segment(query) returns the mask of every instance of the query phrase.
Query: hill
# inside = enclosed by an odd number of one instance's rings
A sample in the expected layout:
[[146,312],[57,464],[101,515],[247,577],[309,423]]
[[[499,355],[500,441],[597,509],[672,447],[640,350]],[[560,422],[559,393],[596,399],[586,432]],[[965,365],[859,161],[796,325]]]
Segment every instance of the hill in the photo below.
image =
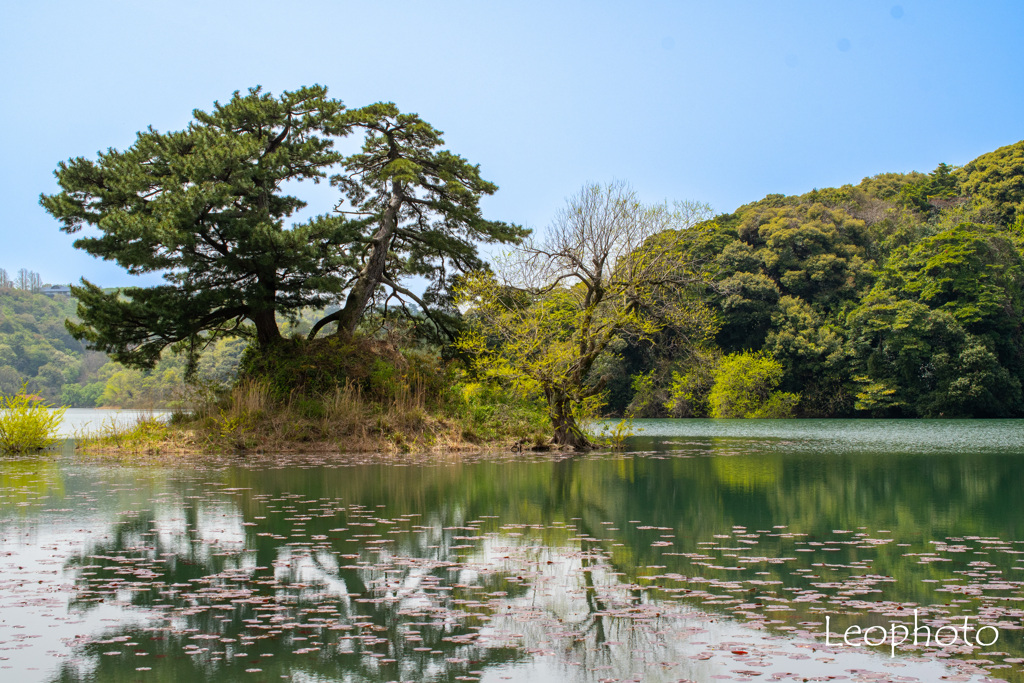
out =
[[712,343],[680,354],[668,338],[641,345],[623,345],[619,363],[605,369],[614,378],[611,409],[639,415],[714,415],[709,399],[724,358],[747,357],[781,367],[772,387],[745,385],[747,391],[798,393],[797,416],[1003,417],[1024,415],[1024,336],[1020,319],[1024,305],[1024,141],[981,156],[959,169],[943,164],[930,173],[884,173],[844,187],[819,189],[797,196],[771,195],[704,224],[691,249],[705,264],[710,283],[699,293],[717,314],[719,327]]
[[[184,380],[184,359],[170,354],[151,371],[128,369],[111,360],[103,353],[89,350],[66,331],[64,320],[74,318],[77,302],[65,294],[48,295],[41,292],[7,286],[0,288],[0,394],[13,394],[25,386],[29,391],[51,402],[74,407],[110,406],[140,408],[169,407],[182,401],[186,393]],[[206,386],[227,386],[233,381],[245,343],[243,339],[218,340],[205,354],[198,369],[200,384]]]

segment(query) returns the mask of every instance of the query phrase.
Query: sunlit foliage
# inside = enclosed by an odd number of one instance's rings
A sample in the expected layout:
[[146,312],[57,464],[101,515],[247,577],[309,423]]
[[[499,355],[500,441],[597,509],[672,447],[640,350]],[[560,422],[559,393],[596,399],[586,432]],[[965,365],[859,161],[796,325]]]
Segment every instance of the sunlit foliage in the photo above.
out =
[[0,453],[15,453],[36,452],[52,446],[58,441],[57,430],[64,416],[65,408],[53,408],[35,397],[28,395],[23,386],[21,391],[13,395],[0,396]]
[[709,208],[697,203],[644,205],[627,185],[618,182],[607,186],[589,185],[572,197],[540,238],[530,238],[498,264],[498,275],[483,271],[466,279],[461,299],[468,312],[471,327],[459,340],[459,346],[473,358],[476,370],[486,376],[505,377],[525,390],[543,392],[557,444],[583,450],[592,445],[579,426],[600,404],[607,378],[594,373],[597,360],[610,353],[612,341],[622,336],[644,341],[669,326],[703,340],[712,325],[705,306],[695,298],[687,299],[684,292],[699,279],[698,265],[689,259],[686,248],[697,235],[694,225],[706,218]]

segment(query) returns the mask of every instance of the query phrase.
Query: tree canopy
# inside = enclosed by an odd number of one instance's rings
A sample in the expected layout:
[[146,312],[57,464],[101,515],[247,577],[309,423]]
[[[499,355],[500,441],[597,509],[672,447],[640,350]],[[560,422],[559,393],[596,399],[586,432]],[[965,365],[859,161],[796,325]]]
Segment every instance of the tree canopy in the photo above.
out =
[[[347,112],[336,119],[333,130],[342,134],[361,129],[365,134],[362,151],[343,160],[344,173],[333,176],[332,182],[344,191],[351,213],[366,219],[371,232],[354,234],[350,243],[346,245],[353,272],[343,286],[348,290],[343,308],[315,325],[309,336],[314,337],[323,325],[336,321],[340,331],[352,333],[375,294],[384,303],[394,300],[403,308],[408,301],[416,303],[440,331],[451,332],[451,319],[456,312],[452,302],[452,277],[484,266],[477,253],[476,243],[518,242],[529,232],[513,225],[483,219],[479,207],[480,197],[494,193],[498,187],[480,177],[479,167],[442,148],[441,133],[414,114],[402,114],[393,103],[382,103]],[[426,279],[429,284],[421,297],[400,283],[407,274]]]
[[[282,340],[278,320],[345,298],[342,309],[315,327],[337,319],[340,331],[351,334],[368,304],[386,284],[392,296],[411,298],[428,311],[445,305],[452,271],[480,266],[474,241],[515,241],[524,233],[520,228],[480,218],[477,200],[497,188],[480,178],[477,167],[440,148],[441,134],[413,114],[403,114],[391,103],[350,110],[327,96],[326,88],[314,85],[274,97],[256,87],[207,112],[196,110],[186,130],[166,134],[147,128],[125,152],[111,149],[92,160],[79,157],[60,164],[55,174],[62,192],[41,196],[41,204],[72,234],[91,227],[74,245],[97,257],[114,261],[133,274],[161,273],[166,284],[107,292],[86,281],[75,289],[81,322],[68,324],[73,336],[131,366],[152,367],[167,346],[192,352],[221,335],[252,334],[260,347],[267,348]],[[298,224],[286,224],[307,202],[289,193],[298,181],[319,181],[340,170],[331,180],[344,190],[355,212],[325,212]],[[367,135],[362,152],[346,158],[334,149],[335,140],[360,129]],[[402,277],[433,274],[432,286],[419,298],[403,285]]]
[[578,424],[588,402],[602,394],[608,379],[594,371],[599,360],[610,352],[611,343],[623,334],[646,339],[669,325],[702,336],[709,328],[706,309],[698,300],[681,301],[682,292],[699,278],[694,263],[687,259],[683,246],[695,237],[690,228],[709,214],[708,206],[693,202],[651,205],[640,202],[635,192],[622,182],[604,186],[588,185],[569,200],[541,237],[529,239],[499,263],[498,276],[483,272],[468,280],[462,291],[462,303],[469,308],[473,327],[462,336],[459,344],[475,358],[478,371],[538,388],[546,399],[556,444],[584,450],[592,445]]
[[880,174],[853,185],[815,190],[799,196],[770,195],[706,223],[692,249],[708,263],[709,278],[699,297],[713,309],[719,330],[710,344],[689,351],[665,350],[646,342],[625,344],[619,353],[634,379],[633,395],[611,409],[645,416],[664,415],[708,416],[714,413],[711,391],[729,356],[753,352],[783,368],[778,390],[800,397],[794,411],[800,416],[1003,417],[1024,415],[1024,331],[1022,327],[1022,226],[1017,209],[1023,175],[1019,143],[990,153],[958,169],[942,163],[932,173]]

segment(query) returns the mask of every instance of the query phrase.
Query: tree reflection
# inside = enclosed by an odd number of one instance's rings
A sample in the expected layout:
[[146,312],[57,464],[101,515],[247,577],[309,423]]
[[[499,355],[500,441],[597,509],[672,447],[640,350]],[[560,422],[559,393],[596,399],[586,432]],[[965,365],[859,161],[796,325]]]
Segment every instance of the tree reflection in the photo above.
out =
[[[983,465],[964,457],[831,457],[776,452],[708,457],[585,457],[549,461],[418,467],[379,466],[282,468],[239,467],[225,471],[217,484],[161,483],[172,488],[138,492],[162,503],[115,521],[109,535],[67,565],[77,575],[73,608],[84,611],[103,601],[152,616],[149,626],[114,628],[79,644],[86,666],[66,665],[55,681],[134,679],[142,665],[152,680],[226,680],[258,668],[265,679],[301,672],[334,680],[448,680],[522,662],[548,651],[579,679],[669,652],[706,618],[728,617],[780,632],[819,632],[826,613],[837,623],[884,624],[918,610],[931,620],[981,614],[992,623],[1019,621],[1010,608],[1021,596],[1015,541],[1024,537],[1012,506],[1024,472],[1015,458],[989,458]],[[1015,631],[1005,630],[999,647],[1011,655],[1023,652]],[[700,443],[689,455],[724,446]]]

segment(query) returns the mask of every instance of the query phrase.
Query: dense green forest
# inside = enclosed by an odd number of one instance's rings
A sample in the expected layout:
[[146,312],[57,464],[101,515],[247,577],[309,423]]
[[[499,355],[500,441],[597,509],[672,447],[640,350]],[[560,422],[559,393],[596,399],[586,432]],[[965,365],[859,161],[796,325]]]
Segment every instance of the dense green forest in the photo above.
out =
[[[674,327],[646,337],[622,335],[596,363],[589,381],[604,383],[605,414],[643,416],[806,416],[999,417],[1024,415],[1024,337],[1021,326],[1024,267],[1024,145],[1023,141],[982,156],[960,168],[941,164],[932,173],[883,173],[840,188],[817,189],[799,196],[772,195],[694,226],[686,247],[690,261],[700,265],[705,283],[686,295],[714,313],[712,333],[702,340],[682,338]],[[170,406],[186,395],[184,359],[166,352],[153,370],[129,369],[84,346],[67,332],[63,320],[75,317],[76,302],[65,295],[42,295],[37,276],[19,284],[5,276],[0,286],[0,392],[11,393],[27,382],[29,391],[70,406]],[[246,343],[242,338],[221,338],[202,354],[196,376],[200,387],[225,387],[232,381]]]
[[[751,416],[774,403],[778,413],[802,416],[1004,417],[1024,415],[1021,384],[1024,377],[1024,339],[1021,328],[1024,231],[1024,141],[984,155],[957,169],[941,163],[932,173],[887,173],[867,178],[857,185],[815,190],[800,196],[773,195],[706,222],[690,256],[703,264],[708,279],[699,296],[714,311],[718,328],[709,343],[686,346],[664,337],[638,343],[623,342],[605,370],[610,377],[609,410],[644,416]],[[737,396],[754,397],[745,405],[735,405]]]

